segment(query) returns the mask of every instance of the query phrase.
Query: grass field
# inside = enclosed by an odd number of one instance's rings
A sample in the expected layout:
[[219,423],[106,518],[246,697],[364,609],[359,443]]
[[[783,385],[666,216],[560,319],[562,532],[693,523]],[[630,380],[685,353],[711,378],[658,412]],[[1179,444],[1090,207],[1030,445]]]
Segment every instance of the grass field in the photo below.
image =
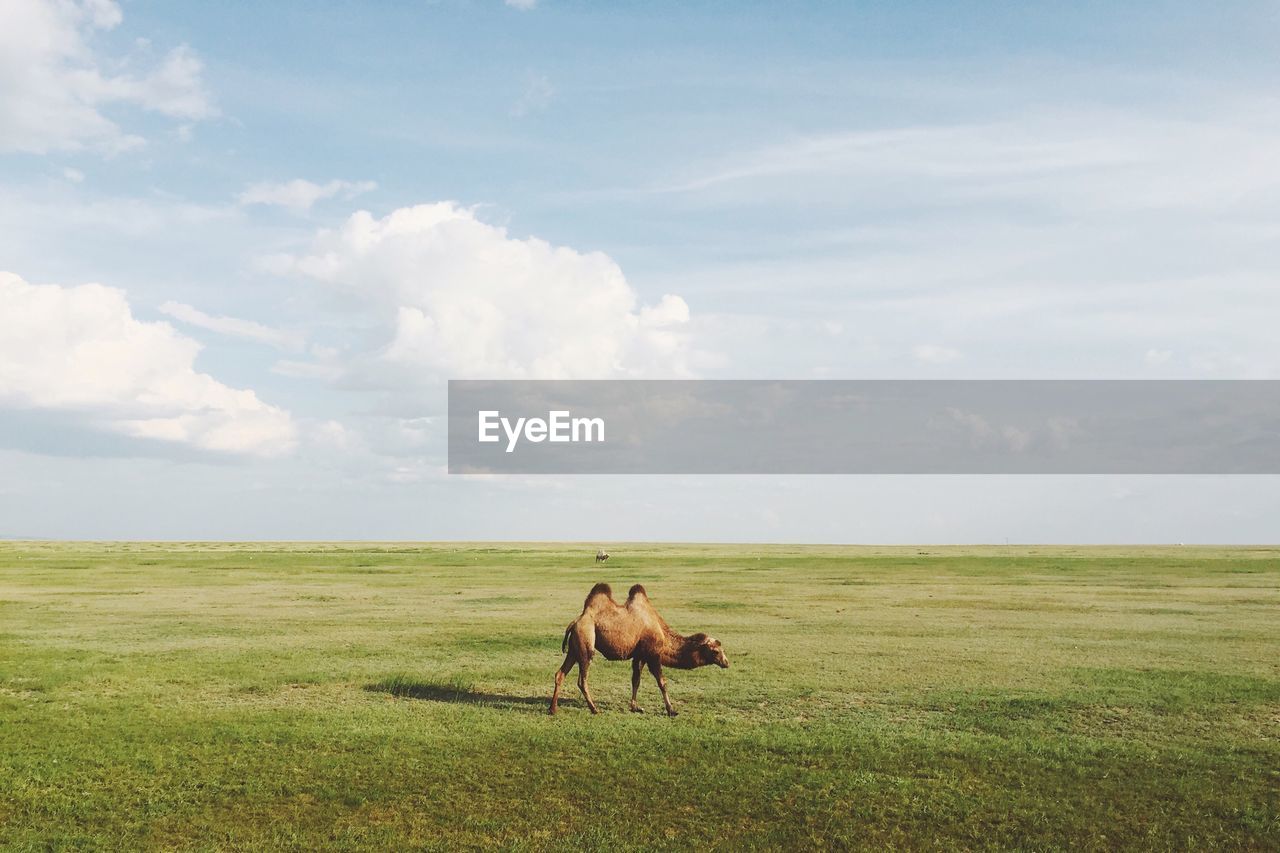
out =
[[[1280,845],[1280,549],[880,548],[618,545],[604,568],[593,565],[594,546],[349,544],[0,544],[0,848],[517,847],[740,849],[744,847],[1278,849]],[[591,717],[572,686],[558,718],[545,715],[562,633],[597,578],[621,591],[638,580],[677,631],[709,630],[723,640],[733,667],[668,673],[680,717],[667,719],[651,679],[641,686],[645,715],[628,714],[629,665],[603,662],[591,670],[601,716]]]

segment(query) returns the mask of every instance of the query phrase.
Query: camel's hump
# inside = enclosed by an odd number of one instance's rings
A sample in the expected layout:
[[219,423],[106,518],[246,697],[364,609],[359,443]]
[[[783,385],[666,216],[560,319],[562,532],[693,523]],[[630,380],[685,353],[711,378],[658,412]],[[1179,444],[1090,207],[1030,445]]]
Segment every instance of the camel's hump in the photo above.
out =
[[586,597],[586,602],[590,602],[591,599],[599,595],[603,595],[612,598],[612,591],[609,583],[599,582],[594,585]]

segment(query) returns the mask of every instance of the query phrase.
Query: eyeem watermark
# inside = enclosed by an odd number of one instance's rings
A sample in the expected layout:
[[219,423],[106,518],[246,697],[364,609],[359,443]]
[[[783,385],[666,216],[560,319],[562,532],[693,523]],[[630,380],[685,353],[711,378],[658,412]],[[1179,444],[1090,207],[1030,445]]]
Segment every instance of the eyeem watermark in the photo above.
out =
[[496,443],[502,440],[498,429],[506,436],[506,453],[512,453],[521,439],[534,443],[546,441],[558,443],[601,442],[605,441],[605,424],[603,419],[598,417],[573,417],[569,410],[552,410],[546,419],[538,417],[518,417],[514,421],[501,415],[499,410],[482,410],[477,413],[478,427],[478,442],[483,443]]
[[571,474],[1280,474],[1280,380],[824,380],[817,381],[727,380],[463,381],[449,381],[449,469],[450,473]]

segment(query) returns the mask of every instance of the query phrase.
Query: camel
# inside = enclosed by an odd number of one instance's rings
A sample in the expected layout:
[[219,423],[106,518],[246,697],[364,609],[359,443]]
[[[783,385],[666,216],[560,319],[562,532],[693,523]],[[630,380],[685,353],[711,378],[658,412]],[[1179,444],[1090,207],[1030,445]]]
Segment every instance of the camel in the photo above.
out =
[[608,660],[632,660],[632,691],[630,710],[637,713],[644,712],[636,702],[642,671],[647,666],[657,682],[668,715],[674,717],[677,713],[669,697],[662,666],[689,669],[711,664],[728,669],[729,663],[718,640],[701,632],[685,638],[672,630],[653,607],[643,586],[638,584],[631,587],[625,605],[620,605],[613,599],[610,585],[598,582],[586,597],[582,613],[565,631],[561,649],[566,652],[565,660],[555,674],[555,686],[548,713],[555,715],[564,678],[576,664],[579,668],[578,686],[592,714],[600,713],[588,689],[587,676],[590,663],[597,650]]
[[608,560],[610,555],[602,549],[597,551],[595,559],[596,563],[600,563]]

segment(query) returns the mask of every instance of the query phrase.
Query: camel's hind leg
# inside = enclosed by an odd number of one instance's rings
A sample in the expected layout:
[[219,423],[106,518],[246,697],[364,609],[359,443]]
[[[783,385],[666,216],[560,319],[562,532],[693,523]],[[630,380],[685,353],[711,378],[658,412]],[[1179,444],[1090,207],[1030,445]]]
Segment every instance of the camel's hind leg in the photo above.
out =
[[630,711],[636,713],[643,713],[643,709],[637,704],[638,691],[644,666],[643,661],[638,658],[634,658],[632,662],[633,663],[632,682],[632,694],[630,706]]
[[553,694],[550,705],[549,714],[553,715],[557,712],[558,706],[558,701],[563,683],[566,676],[576,663],[576,659],[571,651],[555,674],[555,684]]

